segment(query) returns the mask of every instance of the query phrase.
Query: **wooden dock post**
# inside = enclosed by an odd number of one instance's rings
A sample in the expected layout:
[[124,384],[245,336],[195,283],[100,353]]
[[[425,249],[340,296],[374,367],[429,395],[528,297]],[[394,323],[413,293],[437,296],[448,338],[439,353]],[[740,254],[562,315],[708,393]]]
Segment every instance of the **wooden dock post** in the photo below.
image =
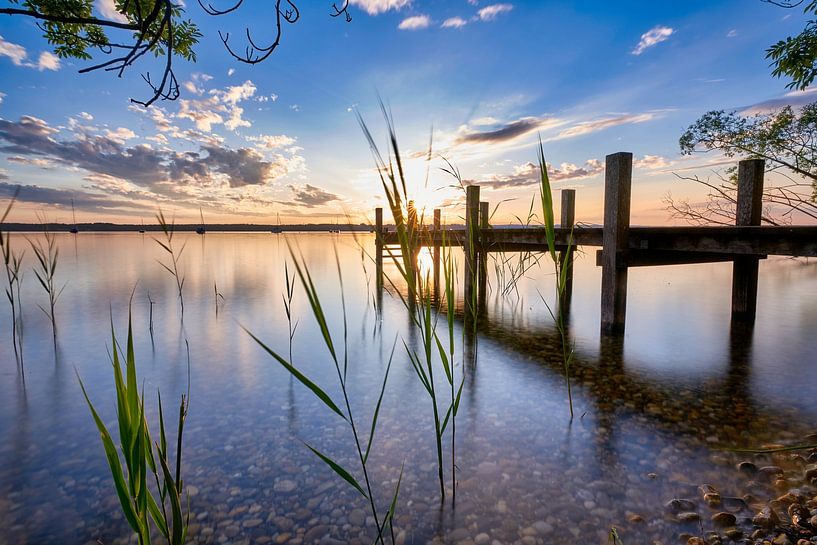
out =
[[630,224],[630,206],[633,153],[619,152],[606,157],[602,261],[601,314],[601,335],[620,335],[624,333],[625,327],[627,287],[627,272],[626,256]]
[[[764,159],[752,159],[739,161],[737,190],[736,221],[736,226],[757,226],[761,225],[763,188],[765,167]],[[737,256],[733,264],[732,291],[732,320],[746,322],[754,322],[756,314],[759,258],[754,256]]]
[[432,261],[435,299],[439,299],[440,277],[440,269],[441,253],[440,244],[437,242],[440,235],[441,227],[441,213],[440,209],[433,209],[433,228],[432,232],[433,250],[433,257]]
[[[573,280],[573,266],[575,246],[559,252],[559,258],[560,268],[564,269],[566,266],[566,284],[563,299],[560,303],[560,308],[569,309],[572,296]],[[573,229],[575,222],[575,189],[563,189],[561,192],[561,212],[560,227],[563,229]]]
[[376,273],[376,283],[378,288],[383,287],[383,209],[379,207],[375,209],[375,251]]
[[464,247],[465,267],[464,291],[466,316],[472,318],[476,315],[474,285],[477,271],[477,252],[480,244],[479,213],[479,199],[480,187],[476,185],[468,185],[466,191],[465,230],[466,238]]
[[489,228],[490,210],[490,206],[488,202],[479,202],[480,228],[480,239],[478,259],[478,290],[477,294],[478,302],[478,315],[482,316],[486,311],[487,285],[487,268],[488,254],[486,248],[482,243],[483,237],[481,235],[482,231]]

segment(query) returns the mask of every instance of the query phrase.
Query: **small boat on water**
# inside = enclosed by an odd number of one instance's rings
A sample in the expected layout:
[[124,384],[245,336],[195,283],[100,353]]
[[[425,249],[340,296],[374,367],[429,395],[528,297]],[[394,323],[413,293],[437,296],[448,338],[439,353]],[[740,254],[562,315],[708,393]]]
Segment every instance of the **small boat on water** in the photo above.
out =
[[270,231],[271,233],[275,234],[279,234],[283,232],[283,230],[280,224],[280,216],[281,215],[277,214],[277,225],[273,226]]
[[204,222],[202,209],[200,208],[201,225],[195,229],[195,232],[200,235],[204,235],[206,232]]
[[69,230],[70,233],[75,234],[79,232],[78,229],[75,214],[74,201],[72,197],[71,201],[72,209],[72,216],[73,224],[71,228]]

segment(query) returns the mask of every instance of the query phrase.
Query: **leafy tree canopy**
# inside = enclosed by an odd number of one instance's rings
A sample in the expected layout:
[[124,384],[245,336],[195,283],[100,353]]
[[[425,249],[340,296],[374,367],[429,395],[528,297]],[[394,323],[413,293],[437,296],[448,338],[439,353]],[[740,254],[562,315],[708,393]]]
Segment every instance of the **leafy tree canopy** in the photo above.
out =
[[[177,57],[187,61],[196,61],[195,47],[203,36],[198,27],[186,14],[184,6],[169,0],[113,0],[116,13],[102,19],[93,14],[94,0],[6,0],[8,7],[0,7],[0,14],[33,18],[59,57],[92,60],[101,52],[105,60],[81,69],[80,73],[101,70],[112,72],[121,77],[126,70],[149,55],[164,60],[160,77],[152,78],[149,72],[142,75],[153,93],[145,100],[130,100],[147,107],[157,100],[175,100],[181,94],[173,69],[173,61]],[[255,39],[247,28],[245,46],[240,54],[231,46],[229,34],[219,33],[219,37],[231,55],[240,62],[255,64],[266,60],[280,44],[283,25],[298,22],[300,15],[296,0],[271,0],[272,14],[275,22],[273,35],[262,40]],[[229,14],[239,9],[245,0],[234,0],[233,4],[221,9],[199,0],[200,7],[207,15],[220,16]],[[344,0],[340,6],[332,3],[329,15],[350,21],[349,0]]]

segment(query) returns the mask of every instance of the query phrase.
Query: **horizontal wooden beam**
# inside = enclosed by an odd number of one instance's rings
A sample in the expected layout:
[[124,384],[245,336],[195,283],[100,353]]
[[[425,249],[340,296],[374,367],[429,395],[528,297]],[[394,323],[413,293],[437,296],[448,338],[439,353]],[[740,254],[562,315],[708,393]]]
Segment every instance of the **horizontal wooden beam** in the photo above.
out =
[[737,255],[780,255],[810,257],[817,256],[817,226],[780,227],[776,226],[726,226],[722,227],[648,227],[630,228],[629,248],[643,250],[667,250],[716,253],[725,253]]
[[[724,262],[733,262],[738,257],[733,254],[706,252],[672,251],[656,250],[628,250],[623,252],[619,258],[626,267],[635,267],[705,263]],[[601,266],[602,250],[596,250],[596,265]],[[767,255],[754,255],[759,259],[766,259]]]
[[[628,249],[645,252],[659,251],[708,253],[736,255],[775,255],[817,257],[817,226],[717,226],[713,227],[685,226],[665,227],[633,227],[629,228]],[[505,228],[495,228],[483,230],[482,237],[485,251],[545,251],[547,247],[544,229],[539,227]],[[570,236],[576,246],[602,246],[602,229],[598,227],[577,227],[572,230],[556,228],[556,242],[558,247],[566,248]],[[465,231],[460,228],[436,232],[425,230],[421,232],[420,239],[424,245],[462,246],[465,240]],[[386,244],[398,243],[396,233],[385,232],[383,236]]]

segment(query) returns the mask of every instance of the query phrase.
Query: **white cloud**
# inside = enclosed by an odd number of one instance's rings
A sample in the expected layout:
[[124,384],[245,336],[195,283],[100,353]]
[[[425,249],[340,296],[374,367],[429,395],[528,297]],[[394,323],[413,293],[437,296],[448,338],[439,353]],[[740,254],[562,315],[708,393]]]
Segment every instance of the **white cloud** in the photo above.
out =
[[78,115],[78,117],[84,120],[89,121],[93,120],[95,118],[90,113],[82,111]]
[[56,71],[60,69],[60,60],[57,56],[50,52],[44,51],[39,55],[37,66],[40,71],[47,70]]
[[283,134],[281,135],[264,135],[247,137],[247,141],[258,143],[258,146],[263,148],[270,149],[283,148],[281,147],[291,146],[296,142],[295,138]]
[[122,23],[127,23],[128,21],[126,17],[117,11],[114,0],[96,0],[95,5],[100,14],[106,19]]
[[592,121],[580,122],[561,131],[554,137],[547,140],[557,140],[576,137],[597,132],[608,128],[622,125],[643,123],[658,118],[660,112],[648,112],[640,114],[625,114],[612,117],[597,119]]
[[350,4],[360,7],[363,10],[370,15],[377,15],[392,10],[397,11],[410,4],[412,0],[350,0]]
[[50,52],[44,51],[39,55],[37,63],[27,62],[28,55],[26,50],[23,46],[6,41],[0,35],[0,56],[8,57],[14,65],[32,68],[38,68],[40,71],[47,70],[57,71],[60,67],[60,60],[57,56]]
[[466,25],[468,22],[460,17],[453,17],[445,20],[441,25],[442,28],[460,28]]
[[431,21],[429,15],[418,15],[409,17],[403,20],[397,27],[401,30],[415,30],[424,29],[430,26]]
[[665,168],[670,166],[672,162],[661,156],[651,155],[645,155],[640,159],[635,159],[633,165],[635,168],[652,170]]
[[233,68],[229,68],[227,74],[228,76],[232,76],[235,72],[235,69]]
[[[252,123],[242,118],[245,109],[238,107],[238,103],[253,97],[257,89],[252,81],[248,80],[240,85],[228,87],[224,89],[213,89],[208,92],[209,97],[198,99],[181,99],[179,112],[176,117],[192,121],[199,130],[209,132],[214,124],[222,124],[231,131],[239,127],[249,127]],[[200,81],[207,81],[213,77],[206,75],[200,75],[196,78]],[[158,126],[160,120],[154,119]]]
[[470,120],[470,124],[475,126],[479,126],[494,125],[499,123],[499,120],[491,116],[484,116],[480,117]]
[[217,94],[222,93],[221,95],[224,101],[233,104],[251,98],[255,93],[257,89],[253,82],[249,80],[240,85],[227,87],[223,92],[221,92],[214,90],[209,92],[212,94]]
[[0,36],[0,56],[8,57],[15,66],[22,66],[27,56],[26,49],[22,46],[4,40],[2,36]]
[[738,31],[736,29],[732,29],[727,33],[726,37],[728,38],[732,38],[737,36],[738,35]]
[[124,144],[126,140],[128,140],[136,137],[136,134],[131,130],[124,127],[120,127],[114,130],[106,129],[105,132],[109,139],[120,144]]
[[639,55],[647,49],[667,40],[675,31],[675,30],[669,27],[659,25],[642,34],[640,41],[631,53],[634,55]]
[[499,14],[510,12],[513,8],[513,4],[504,3],[499,4],[493,4],[480,9],[477,13],[477,17],[482,21],[490,21],[495,19]]
[[202,95],[204,91],[203,88],[199,87],[192,81],[187,81],[182,84],[185,90],[193,94]]
[[6,95],[7,96],[5,93],[0,92],[0,104],[4,103],[3,102],[3,98],[4,99]]

